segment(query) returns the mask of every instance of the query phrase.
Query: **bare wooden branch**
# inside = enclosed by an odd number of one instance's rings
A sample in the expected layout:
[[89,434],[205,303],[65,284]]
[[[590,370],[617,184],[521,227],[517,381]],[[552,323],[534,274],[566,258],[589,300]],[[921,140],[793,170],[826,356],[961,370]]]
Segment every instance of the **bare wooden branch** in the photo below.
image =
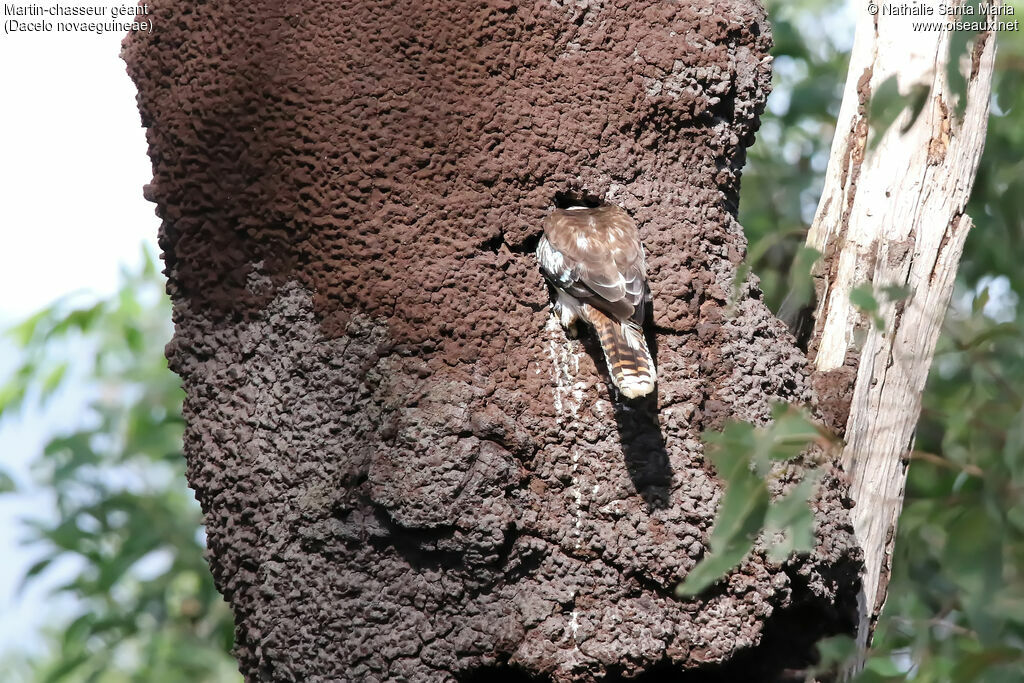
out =
[[[860,7],[856,37],[822,197],[807,242],[824,255],[815,279],[817,306],[811,349],[817,369],[827,372],[859,358],[842,460],[852,480],[854,530],[866,558],[861,596],[858,644],[865,649],[886,596],[893,543],[924,387],[966,236],[972,224],[963,211],[973,184],[986,133],[995,45],[994,32],[982,32],[971,53],[963,56],[960,70],[968,80],[962,118],[957,115],[958,104],[946,77],[951,34],[945,31],[912,30],[915,17],[878,16]],[[869,109],[872,96],[892,76],[908,105],[875,145],[870,145]],[[850,290],[869,282],[878,298],[881,327],[851,303]],[[915,89],[929,93],[920,114],[914,119],[910,106]],[[884,294],[888,286],[906,287],[907,298]]]

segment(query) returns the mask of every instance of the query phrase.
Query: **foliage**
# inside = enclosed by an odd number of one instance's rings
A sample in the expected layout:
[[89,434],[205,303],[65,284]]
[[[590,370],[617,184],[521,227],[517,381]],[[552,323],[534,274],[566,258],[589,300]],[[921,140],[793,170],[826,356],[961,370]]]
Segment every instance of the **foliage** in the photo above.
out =
[[[1024,681],[1024,323],[1016,304],[1024,284],[1019,258],[1024,246],[1024,39],[1018,31],[1000,34],[993,109],[985,151],[968,211],[978,225],[967,241],[953,306],[948,314],[926,392],[896,545],[888,598],[861,681]],[[845,44],[821,26],[833,25],[842,8],[838,0],[806,0],[796,3],[768,2],[777,43],[775,89],[744,174],[740,217],[752,244],[748,256],[771,305],[777,307],[797,274],[806,277],[807,267],[790,265],[814,212],[845,75]],[[853,303],[869,313],[883,300],[903,298],[905,292],[866,289],[855,294]],[[823,663],[840,661],[852,652],[849,641],[834,637],[820,645]],[[953,54],[964,53],[966,36],[954,35]],[[882,100],[876,104],[881,128],[890,114]]]
[[[21,519],[27,545],[43,554],[24,576],[26,585],[41,581],[51,566],[75,567],[73,578],[55,590],[76,597],[78,614],[50,634],[51,653],[45,660],[28,662],[35,681],[204,681],[239,680],[229,654],[233,631],[231,616],[204,563],[199,508],[184,486],[181,407],[182,393],[163,356],[161,342],[169,336],[170,307],[152,256],[146,252],[141,272],[124,272],[119,292],[110,299],[75,307],[68,298],[47,307],[10,330],[10,337],[21,348],[21,364],[0,391],[0,415],[13,413],[32,401],[44,402],[68,382],[87,387],[91,396],[84,424],[69,433],[52,437],[32,464],[37,485],[53,493],[56,511]],[[0,491],[9,492],[15,487],[8,477]]]
[[780,403],[773,409],[773,421],[762,428],[737,420],[729,421],[720,432],[706,431],[701,438],[708,446],[706,452],[713,462],[725,487],[710,540],[711,553],[693,568],[676,591],[679,596],[696,595],[721,578],[744,559],[753,548],[757,537],[764,531],[771,537],[781,535],[785,538],[772,543],[770,551],[773,560],[782,561],[793,552],[807,552],[813,547],[813,515],[808,505],[817,481],[817,472],[811,471],[785,495],[775,500],[771,499],[769,484],[775,464],[796,458],[812,444],[829,445],[827,438],[803,412]]
[[908,299],[912,293],[909,288],[903,285],[889,285],[877,287],[871,283],[864,283],[853,288],[849,293],[850,302],[872,321],[873,325],[881,331],[885,332],[885,321],[881,314],[881,305],[887,303],[894,303]]
[[909,130],[922,112],[927,101],[930,89],[922,84],[915,84],[908,95],[901,95],[898,88],[897,76],[892,75],[879,85],[872,95],[869,107],[868,120],[871,132],[868,144],[869,149],[874,149],[884,135],[904,110],[909,110],[909,114],[905,119],[899,130],[900,134]]
[[[1024,158],[1020,151],[1024,148],[1024,66],[1024,35],[1020,32],[1004,32],[999,35],[994,88],[994,100],[985,147],[968,210],[976,224],[976,229],[969,235],[960,268],[961,282],[976,284],[987,276],[1000,275],[1008,279],[1013,291],[1019,294],[1024,291],[1024,272],[1019,257],[1024,251]],[[1008,3],[1015,6],[1017,17],[1024,11],[1020,3]]]
[[974,306],[949,313],[927,390],[895,551],[894,571],[878,650],[907,651],[920,670],[914,680],[991,681],[1018,681],[1024,679],[1024,407],[1021,390],[1024,385],[1024,337],[1019,316],[1014,323],[1000,323],[985,314],[985,289],[973,296]]
[[739,217],[749,240],[748,261],[759,278],[767,302],[773,310],[778,310],[787,292],[802,300],[787,302],[795,309],[811,297],[807,284],[812,252],[803,252],[807,229],[819,197],[842,94],[850,44],[842,37],[846,19],[839,14],[839,3],[826,0],[775,0],[766,3],[770,12],[774,42],[773,87],[755,144],[749,149],[743,175]]

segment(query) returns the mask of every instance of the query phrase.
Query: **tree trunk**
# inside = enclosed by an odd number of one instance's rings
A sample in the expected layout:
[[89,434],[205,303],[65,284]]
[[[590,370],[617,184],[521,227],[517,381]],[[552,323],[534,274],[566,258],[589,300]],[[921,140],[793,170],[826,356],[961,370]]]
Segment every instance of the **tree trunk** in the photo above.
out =
[[[879,16],[860,11],[850,68],[821,200],[807,242],[825,255],[816,271],[817,307],[811,349],[816,368],[826,375],[851,376],[855,371],[842,462],[851,479],[854,529],[865,556],[865,570],[858,602],[858,645],[865,650],[886,597],[892,552],[923,391],[971,220],[964,212],[984,146],[995,52],[995,32],[981,32],[969,53],[950,53],[951,31],[912,30],[919,17]],[[873,96],[893,77],[907,105],[887,130],[869,131],[869,109]],[[875,289],[879,310],[869,316],[851,303],[851,290],[864,284]],[[965,98],[955,95],[947,77],[949,59],[959,60],[966,82]],[[919,114],[914,117],[915,92],[925,99]]]
[[[184,382],[188,478],[204,510],[213,573],[236,617],[236,654],[247,680],[445,681],[515,673],[558,681],[690,671],[693,680],[775,680],[813,660],[813,642],[827,632],[852,631],[858,566],[842,477],[826,476],[816,501],[818,548],[779,565],[757,550],[722,583],[689,602],[673,598],[673,589],[704,554],[721,492],[698,435],[732,417],[764,424],[772,401],[815,403],[810,364],[749,281],[732,287],[747,245],[735,217],[740,169],[768,91],[770,38],[763,8],[751,0],[662,2],[454,0],[395,2],[184,3],[152,2],[154,32],[132,36],[124,49],[149,139],[155,177],[147,193],[156,202],[177,330],[167,355]],[[550,317],[546,290],[532,254],[544,215],[563,192],[585,192],[621,205],[637,220],[648,251],[659,384],[656,399],[627,404],[614,397],[593,340],[569,341]]]

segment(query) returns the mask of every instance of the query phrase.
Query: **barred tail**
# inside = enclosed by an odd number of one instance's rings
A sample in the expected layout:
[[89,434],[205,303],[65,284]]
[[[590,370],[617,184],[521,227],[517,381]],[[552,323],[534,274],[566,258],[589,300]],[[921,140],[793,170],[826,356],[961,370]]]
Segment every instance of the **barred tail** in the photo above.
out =
[[585,314],[595,329],[602,348],[609,373],[616,387],[626,398],[636,398],[653,392],[656,380],[656,370],[641,329],[631,321],[621,322],[612,319],[594,307],[586,305]]

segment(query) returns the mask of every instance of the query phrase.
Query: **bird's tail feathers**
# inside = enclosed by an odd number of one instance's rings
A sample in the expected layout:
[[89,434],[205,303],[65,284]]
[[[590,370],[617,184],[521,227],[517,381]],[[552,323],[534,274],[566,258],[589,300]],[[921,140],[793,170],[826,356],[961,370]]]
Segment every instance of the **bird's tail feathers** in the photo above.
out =
[[653,391],[656,381],[656,372],[654,363],[639,325],[631,321],[621,322],[613,319],[594,307],[587,305],[587,317],[595,328],[605,359],[608,370],[614,384],[626,398],[635,398],[646,395]]

